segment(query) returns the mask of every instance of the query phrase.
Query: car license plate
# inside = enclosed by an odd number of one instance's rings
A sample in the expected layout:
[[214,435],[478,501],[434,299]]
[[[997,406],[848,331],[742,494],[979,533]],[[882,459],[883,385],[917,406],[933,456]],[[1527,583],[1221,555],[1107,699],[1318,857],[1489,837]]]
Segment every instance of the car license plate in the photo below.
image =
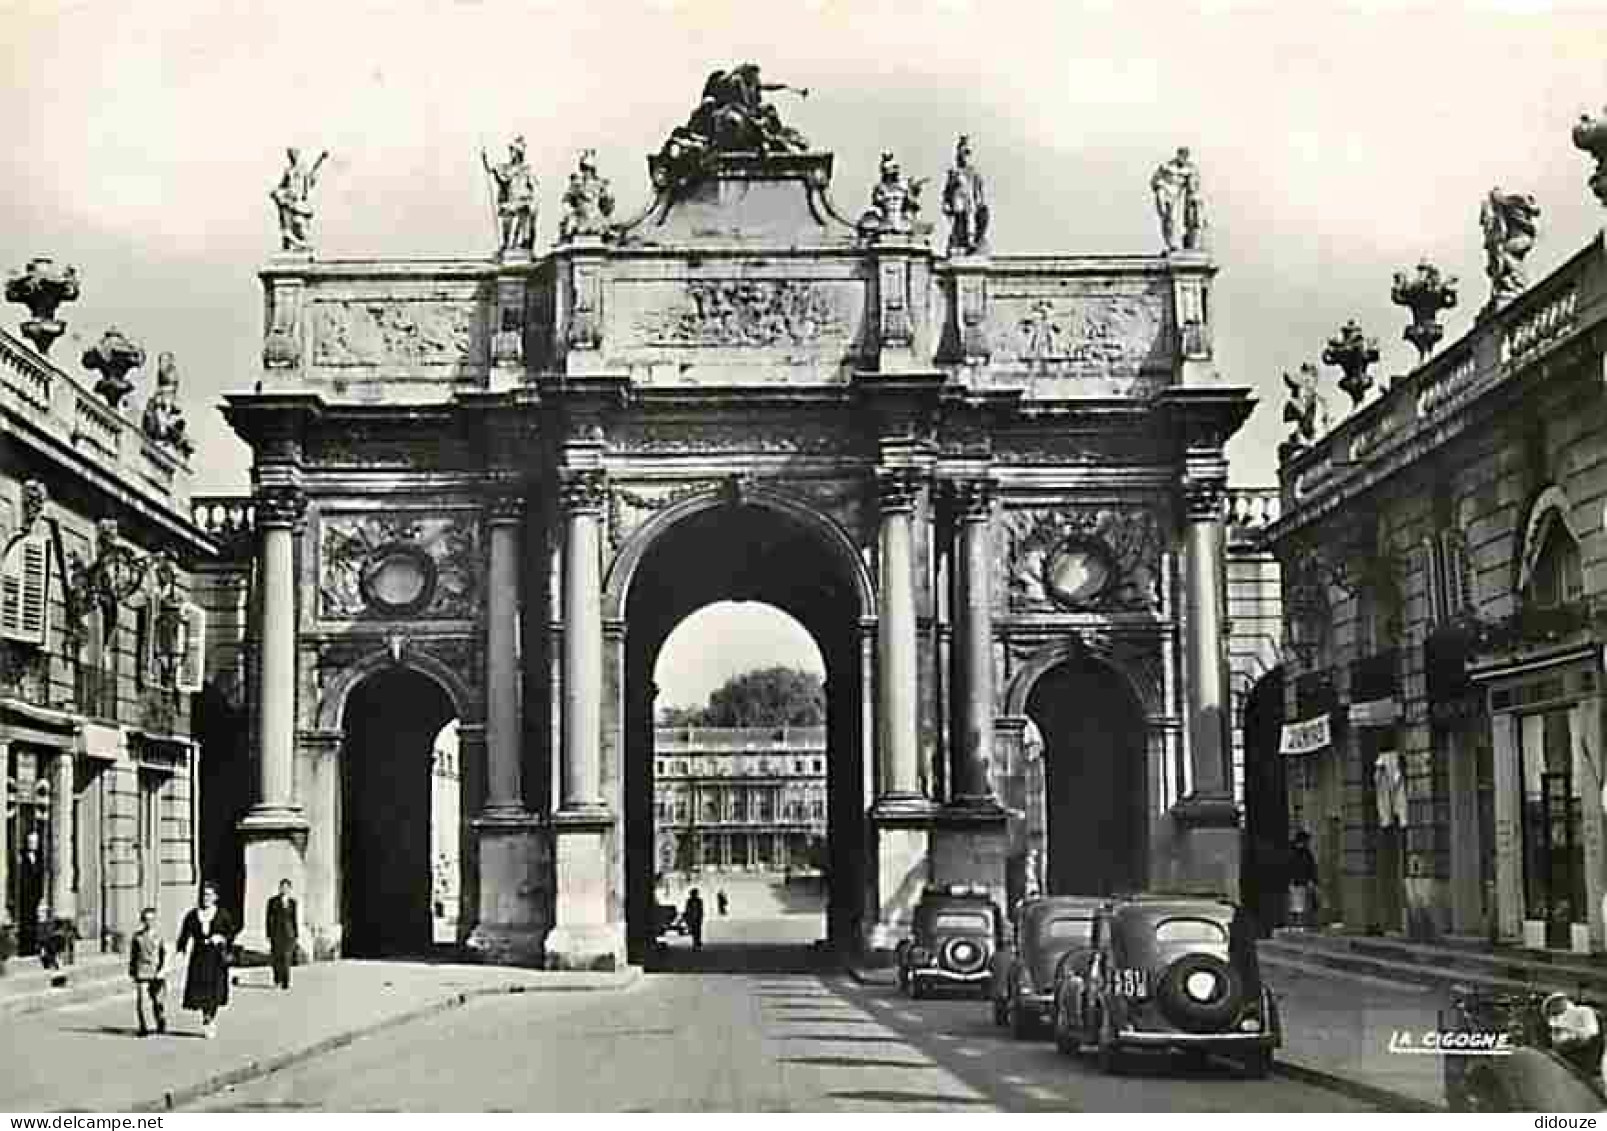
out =
[[1113,973],[1113,992],[1121,996],[1141,998],[1147,995],[1147,981],[1146,972],[1139,968],[1118,968]]

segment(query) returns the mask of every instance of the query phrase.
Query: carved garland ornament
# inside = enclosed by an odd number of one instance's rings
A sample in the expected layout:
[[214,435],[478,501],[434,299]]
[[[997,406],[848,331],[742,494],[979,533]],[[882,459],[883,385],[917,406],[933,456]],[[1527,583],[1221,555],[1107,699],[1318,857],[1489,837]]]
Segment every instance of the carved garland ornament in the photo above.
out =
[[1006,511],[1004,524],[1007,547],[1007,572],[1011,609],[1019,611],[1099,611],[1156,609],[1160,604],[1162,538],[1159,523],[1148,510],[1095,507],[1033,508]]
[[478,525],[472,517],[385,512],[358,516],[333,516],[324,518],[320,540],[320,616],[332,619],[382,618],[465,619],[474,616],[479,598]]

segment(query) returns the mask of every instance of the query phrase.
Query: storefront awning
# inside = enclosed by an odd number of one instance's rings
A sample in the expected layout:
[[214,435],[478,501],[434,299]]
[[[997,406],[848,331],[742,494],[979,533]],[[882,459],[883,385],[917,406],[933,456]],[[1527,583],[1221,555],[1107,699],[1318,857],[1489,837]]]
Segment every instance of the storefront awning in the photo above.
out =
[[1311,719],[1285,724],[1281,731],[1280,753],[1287,756],[1314,753],[1331,745],[1331,713],[1326,712]]

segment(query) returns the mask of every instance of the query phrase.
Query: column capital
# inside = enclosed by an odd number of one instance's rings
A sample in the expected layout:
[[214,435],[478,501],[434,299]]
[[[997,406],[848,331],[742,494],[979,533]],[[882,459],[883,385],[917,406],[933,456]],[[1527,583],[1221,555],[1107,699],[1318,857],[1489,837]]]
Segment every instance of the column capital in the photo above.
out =
[[607,472],[599,468],[567,469],[562,470],[560,484],[560,501],[565,513],[599,513],[606,507],[608,496]]
[[925,476],[914,468],[884,468],[877,471],[877,484],[879,507],[883,513],[907,513],[913,510]]
[[517,524],[522,521],[527,505],[527,501],[523,493],[504,488],[497,488],[488,492],[485,499],[485,509],[487,520],[491,525]]
[[1222,521],[1227,490],[1226,479],[1187,479],[1182,486],[1187,518],[1190,522]]
[[306,492],[299,487],[287,484],[278,484],[259,488],[254,500],[257,527],[294,527],[300,525],[304,518],[307,504]]
[[945,480],[942,485],[943,495],[951,516],[956,522],[987,522],[991,518],[993,503],[997,494],[997,483],[991,476],[979,475]]

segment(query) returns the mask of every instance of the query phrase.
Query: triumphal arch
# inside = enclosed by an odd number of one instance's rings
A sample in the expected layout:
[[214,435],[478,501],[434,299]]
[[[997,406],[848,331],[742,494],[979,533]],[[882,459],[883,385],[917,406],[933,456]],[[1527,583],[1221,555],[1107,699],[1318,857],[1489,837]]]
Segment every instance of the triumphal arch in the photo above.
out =
[[1232,889],[1237,858],[1223,641],[1223,447],[1252,402],[1212,370],[1211,279],[1197,175],[1185,150],[1153,174],[1163,250],[1131,256],[992,255],[991,237],[1031,212],[1030,200],[994,199],[968,138],[928,194],[886,153],[864,214],[843,214],[831,197],[833,159],[783,122],[755,66],[714,72],[695,111],[648,160],[651,203],[629,216],[588,151],[569,180],[553,247],[536,247],[537,199],[521,139],[485,168],[499,200],[498,250],[465,260],[321,260],[311,249],[315,166],[293,159],[277,192],[287,249],[264,270],[266,328],[260,384],[227,400],[226,417],[254,449],[257,801],[242,821],[248,934],[279,877],[296,878],[319,951],[405,949],[428,928],[428,742],[443,720],[458,718],[464,783],[462,942],[494,959],[603,967],[638,950],[653,918],[653,663],[669,631],[692,611],[719,599],[763,600],[793,615],[815,638],[828,670],[829,932],[840,945],[891,946],[926,882],[1101,892],[1187,882]]

